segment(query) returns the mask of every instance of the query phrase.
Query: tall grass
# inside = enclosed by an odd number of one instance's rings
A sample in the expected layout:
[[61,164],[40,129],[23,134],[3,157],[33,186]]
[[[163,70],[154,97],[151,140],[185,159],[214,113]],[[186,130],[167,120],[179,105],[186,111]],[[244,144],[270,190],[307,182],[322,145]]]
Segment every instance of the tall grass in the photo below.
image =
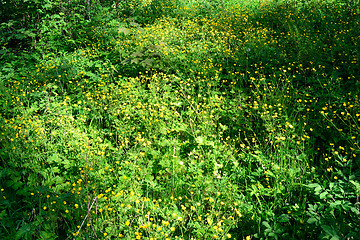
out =
[[[99,6],[89,21],[68,23],[75,38],[61,39],[61,32],[47,30],[42,47],[24,55],[36,56],[38,60],[26,62],[26,67],[21,67],[20,60],[3,57],[0,87],[0,159],[1,198],[0,203],[0,235],[7,239],[111,239],[116,238],[139,239],[355,239],[359,234],[359,131],[360,127],[359,84],[359,9],[357,5],[338,1],[168,1],[139,1],[107,8]],[[55,18],[43,25],[57,24]]]

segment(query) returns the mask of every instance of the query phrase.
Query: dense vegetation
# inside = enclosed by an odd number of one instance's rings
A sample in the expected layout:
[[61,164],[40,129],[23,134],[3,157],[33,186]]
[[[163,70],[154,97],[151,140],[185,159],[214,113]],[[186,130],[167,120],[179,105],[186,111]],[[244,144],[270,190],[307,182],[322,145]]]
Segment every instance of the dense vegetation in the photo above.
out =
[[0,235],[2,239],[229,239],[359,239],[360,233],[360,160],[360,106],[359,102],[360,84],[360,8],[356,1],[324,0],[253,1],[221,0],[126,0],[105,1],[55,0],[6,0],[0,2],[0,189]]

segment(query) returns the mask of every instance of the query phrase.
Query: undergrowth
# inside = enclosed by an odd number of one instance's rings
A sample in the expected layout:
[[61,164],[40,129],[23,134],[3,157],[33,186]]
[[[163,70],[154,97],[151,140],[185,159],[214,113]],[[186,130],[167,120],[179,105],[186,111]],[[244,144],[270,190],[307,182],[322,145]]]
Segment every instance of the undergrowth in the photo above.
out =
[[65,3],[54,1],[43,6],[35,5],[29,14],[4,15],[2,19],[0,41],[3,45],[0,60],[0,180],[0,235],[7,239],[185,239],[357,239],[360,231],[359,218],[360,173],[359,168],[360,142],[359,67],[359,7],[356,3],[339,1],[241,1],[133,0],[84,4],[76,1]]

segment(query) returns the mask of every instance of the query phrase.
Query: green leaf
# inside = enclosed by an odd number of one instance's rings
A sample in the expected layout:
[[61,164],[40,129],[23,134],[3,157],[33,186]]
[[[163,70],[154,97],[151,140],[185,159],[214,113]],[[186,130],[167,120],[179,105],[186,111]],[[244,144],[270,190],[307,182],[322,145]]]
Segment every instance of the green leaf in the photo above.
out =
[[48,158],[48,163],[50,163],[50,164],[55,162],[56,163],[62,162],[61,161],[61,159],[59,154],[58,153],[54,153],[53,155]]
[[307,221],[307,223],[312,224],[319,222],[317,221],[319,220],[313,217],[309,218]]
[[40,233],[40,237],[43,239],[45,239],[50,240],[55,239],[57,238],[55,234],[50,232],[45,231],[41,231]]
[[31,235],[32,230],[30,225],[26,223],[16,232],[16,233],[14,237],[16,239],[14,240],[23,239],[27,239],[27,237],[25,237]]
[[282,223],[287,222],[291,219],[290,218],[288,214],[283,214],[279,216],[279,220],[278,221]]
[[334,240],[340,240],[340,237],[338,235],[336,230],[331,226],[325,225],[321,225],[321,227],[326,234],[327,236],[331,236],[331,239]]
[[319,197],[321,198],[319,199],[325,199],[328,193],[325,191],[326,192],[322,192]]
[[139,58],[135,58],[131,60],[131,64],[132,63],[138,64],[140,60]]
[[270,224],[266,221],[263,221],[262,223],[267,229],[271,229],[271,228]]
[[145,67],[151,67],[153,64],[154,60],[149,58],[147,58],[141,62],[142,66]]
[[203,137],[199,136],[194,140],[200,145],[201,145],[205,142],[204,141]]
[[7,218],[7,214],[5,209],[1,211],[0,215],[0,219],[4,219]]
[[269,170],[265,173],[271,177],[275,177],[274,173]]
[[141,26],[137,23],[133,21],[128,24],[131,26],[138,27]]
[[318,183],[313,183],[311,184],[306,185],[307,187],[312,188],[313,188],[316,193],[317,195],[318,193],[318,192],[322,190],[321,184],[320,186]]
[[355,187],[356,194],[359,194],[360,192],[360,183],[358,182],[356,182],[353,180],[348,181],[353,184]]
[[154,178],[151,174],[147,174],[146,176],[145,174],[145,179],[148,181],[153,181],[154,179]]
[[65,158],[62,162],[62,164],[65,166],[63,167],[67,169],[70,168],[71,164],[70,166],[70,161],[66,159]]
[[340,205],[341,205],[341,201],[336,201],[329,204],[330,209],[331,208],[335,208]]
[[360,213],[359,209],[358,209],[354,207],[350,207],[350,210],[354,213],[358,215],[360,214]]
[[141,52],[139,51],[138,51],[135,52],[130,55],[133,57],[141,57],[145,55]]
[[19,182],[15,182],[12,187],[13,187],[14,190],[16,190],[20,188],[23,184],[20,180]]
[[124,27],[120,27],[118,31],[120,32],[118,33],[124,33],[126,35],[130,34],[132,32],[130,30]]

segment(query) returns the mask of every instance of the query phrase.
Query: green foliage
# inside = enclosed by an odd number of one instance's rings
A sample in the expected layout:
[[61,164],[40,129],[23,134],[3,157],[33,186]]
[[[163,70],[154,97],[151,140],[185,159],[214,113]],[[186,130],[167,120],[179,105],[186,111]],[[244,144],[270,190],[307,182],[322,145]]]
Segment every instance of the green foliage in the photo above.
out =
[[352,2],[334,1],[197,1],[175,0],[89,1],[36,1],[13,0],[1,2],[0,114],[0,235],[5,239],[125,238],[129,239],[355,239],[359,234],[360,157],[359,136],[360,125],[358,28],[360,19],[358,6]]

